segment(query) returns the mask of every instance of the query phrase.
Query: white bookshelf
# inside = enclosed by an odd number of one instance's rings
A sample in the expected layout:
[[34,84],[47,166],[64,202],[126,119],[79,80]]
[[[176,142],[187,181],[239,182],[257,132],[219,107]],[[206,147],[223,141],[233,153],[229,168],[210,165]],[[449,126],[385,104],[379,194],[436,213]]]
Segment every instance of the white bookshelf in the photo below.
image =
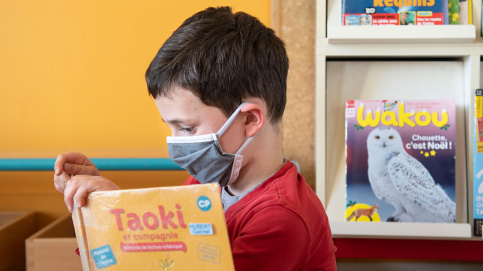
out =
[[385,26],[377,26],[377,33],[372,26],[334,26],[327,29],[327,42],[330,44],[350,44],[354,43],[361,44],[410,44],[417,43],[421,44],[430,43],[451,43],[455,44],[470,43],[474,41],[476,37],[476,29],[474,25],[456,25],[434,26],[425,26],[423,27],[415,25],[411,26],[400,26],[389,25]]
[[[480,33],[481,3],[473,3],[473,25],[429,26],[341,26],[341,0],[319,1],[317,3],[316,63],[316,192],[326,208],[334,237],[414,238],[451,239],[471,239],[472,212],[473,158],[472,145],[474,89],[482,87],[482,69],[483,43]],[[456,181],[457,223],[446,224],[422,223],[354,223],[344,222],[343,215],[345,208],[345,152],[343,143],[344,137],[344,99],[429,99],[437,97],[456,100],[458,128],[457,126]],[[401,65],[408,67],[425,65],[428,67],[421,70],[422,76],[417,83],[420,87],[419,91],[405,91],[394,82],[394,67]],[[367,69],[358,68],[366,74],[358,75],[355,69],[349,77],[354,66],[376,61],[381,61],[383,67],[371,66]],[[361,77],[374,78],[372,73],[379,73],[383,77],[393,78],[378,83],[362,81]],[[335,89],[333,80],[343,80],[343,82],[359,82],[359,86],[341,86]],[[418,78],[418,71],[413,71],[410,75]],[[434,69],[439,66],[444,69]]]
[[460,238],[464,239],[471,238],[471,226],[467,223],[456,223],[444,225],[444,227],[435,227],[434,223],[371,223],[363,222],[357,223],[357,227],[353,227],[355,223],[350,223],[338,221],[330,221],[331,229],[336,229],[336,232],[332,233],[338,237],[359,237],[363,236],[369,238],[394,238],[431,239],[447,239]]

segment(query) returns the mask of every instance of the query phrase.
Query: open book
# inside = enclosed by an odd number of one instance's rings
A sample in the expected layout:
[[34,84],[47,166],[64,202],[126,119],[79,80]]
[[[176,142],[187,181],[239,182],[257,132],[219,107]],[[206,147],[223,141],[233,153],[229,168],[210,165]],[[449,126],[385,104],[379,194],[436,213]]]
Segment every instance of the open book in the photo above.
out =
[[198,185],[112,191],[94,192],[89,195],[87,205],[81,208],[75,208],[72,217],[84,271],[91,270],[234,270],[232,255],[221,202],[219,185],[215,184]]

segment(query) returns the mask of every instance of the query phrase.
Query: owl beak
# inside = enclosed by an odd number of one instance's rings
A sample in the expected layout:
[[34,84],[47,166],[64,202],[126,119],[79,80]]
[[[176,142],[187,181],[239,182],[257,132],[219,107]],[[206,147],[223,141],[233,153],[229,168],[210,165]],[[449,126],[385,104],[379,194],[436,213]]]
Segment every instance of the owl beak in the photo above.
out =
[[385,148],[386,147],[386,143],[384,141],[382,147]]

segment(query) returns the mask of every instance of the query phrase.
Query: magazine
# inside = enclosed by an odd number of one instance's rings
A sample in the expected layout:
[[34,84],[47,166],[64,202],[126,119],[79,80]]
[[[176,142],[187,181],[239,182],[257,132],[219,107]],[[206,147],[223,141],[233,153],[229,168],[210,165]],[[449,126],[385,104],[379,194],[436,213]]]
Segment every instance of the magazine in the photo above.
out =
[[345,215],[346,221],[399,222],[431,222],[454,223],[456,218],[455,189],[455,105],[453,100],[355,100],[346,102],[346,206]]
[[374,0],[342,0],[342,25],[439,25],[448,24],[449,15],[448,14],[448,0],[404,0],[396,1]]
[[200,185],[96,192],[89,194],[88,203],[85,207],[75,209],[72,215],[75,230],[84,271],[93,270],[234,270],[231,250],[221,202],[219,185],[215,184]]
[[473,203],[474,236],[482,236],[483,214],[483,89],[477,89],[475,92],[475,134],[474,145],[475,143],[474,152],[474,166],[473,189]]

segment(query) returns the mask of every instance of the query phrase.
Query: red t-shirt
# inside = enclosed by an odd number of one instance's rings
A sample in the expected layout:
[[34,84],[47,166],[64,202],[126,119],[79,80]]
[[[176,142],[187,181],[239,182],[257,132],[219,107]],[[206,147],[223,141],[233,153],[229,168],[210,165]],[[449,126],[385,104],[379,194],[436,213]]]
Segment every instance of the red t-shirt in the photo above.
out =
[[[225,216],[236,270],[336,270],[335,251],[328,219],[320,200],[298,172],[296,166],[288,160],[274,175],[227,209]],[[195,178],[191,177],[183,184],[200,184]]]

